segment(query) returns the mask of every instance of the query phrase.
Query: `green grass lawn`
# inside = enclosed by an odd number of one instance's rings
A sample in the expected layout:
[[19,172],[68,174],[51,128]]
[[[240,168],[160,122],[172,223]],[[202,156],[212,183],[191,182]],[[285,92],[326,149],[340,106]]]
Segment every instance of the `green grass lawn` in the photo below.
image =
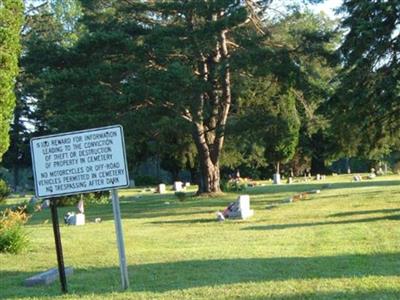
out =
[[[220,223],[216,222],[215,212],[222,209],[237,197],[234,193],[218,198],[190,198],[180,203],[172,193],[163,196],[138,190],[120,191],[126,251],[129,266],[130,286],[129,291],[121,291],[118,257],[111,204],[86,207],[87,224],[83,226],[61,226],[65,265],[74,267],[74,274],[68,278],[69,294],[61,295],[59,282],[43,287],[28,288],[23,286],[24,279],[57,265],[50,213],[46,210],[35,214],[26,226],[31,240],[31,249],[20,255],[0,254],[0,298],[7,299],[207,299],[400,299],[400,176],[380,177],[374,180],[352,183],[349,176],[328,177],[325,181],[275,186],[268,184],[247,189],[244,193],[250,194],[252,207],[256,215],[248,220],[230,220]],[[331,182],[331,186],[301,202],[282,204],[278,202],[296,193],[318,189]],[[59,208],[60,223],[65,212],[75,208]],[[102,218],[102,223],[93,223],[96,217]]]

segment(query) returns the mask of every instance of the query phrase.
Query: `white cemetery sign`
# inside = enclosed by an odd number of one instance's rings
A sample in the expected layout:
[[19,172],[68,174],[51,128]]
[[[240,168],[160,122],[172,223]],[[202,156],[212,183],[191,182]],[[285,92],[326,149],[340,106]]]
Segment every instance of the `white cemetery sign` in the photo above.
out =
[[[128,187],[130,183],[128,174],[122,125],[116,125],[107,127],[65,133],[39,137],[31,139],[31,151],[36,197],[49,198],[66,195],[106,190],[111,190],[118,249],[119,254],[122,285],[123,289],[128,289],[129,283],[122,228],[117,188]],[[63,264],[61,242],[58,225],[56,205],[52,204],[53,227],[55,236],[60,277],[63,292],[67,291],[66,285],[65,272]]]
[[69,195],[79,193],[115,189],[129,186],[129,179],[127,167],[124,141],[123,136],[123,128],[119,125],[53,135],[39,137],[31,139],[31,148],[36,197],[49,198],[64,195]]

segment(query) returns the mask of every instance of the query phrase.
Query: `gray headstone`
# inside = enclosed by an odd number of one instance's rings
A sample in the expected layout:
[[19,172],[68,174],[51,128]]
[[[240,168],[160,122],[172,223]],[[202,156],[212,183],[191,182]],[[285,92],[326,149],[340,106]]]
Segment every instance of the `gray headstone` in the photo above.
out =
[[41,205],[41,209],[45,209],[50,207],[50,200],[46,199],[48,200],[44,200]]

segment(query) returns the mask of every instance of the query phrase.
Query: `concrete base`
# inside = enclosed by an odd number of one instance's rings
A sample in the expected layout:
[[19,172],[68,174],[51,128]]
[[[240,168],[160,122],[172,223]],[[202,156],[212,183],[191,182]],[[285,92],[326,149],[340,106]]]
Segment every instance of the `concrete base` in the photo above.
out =
[[[52,283],[58,279],[59,277],[59,273],[57,268],[54,268],[33,276],[29,278],[24,281],[24,286],[31,287],[37,285],[47,285]],[[66,276],[73,274],[73,268],[71,267],[67,267],[66,266],[65,271]]]

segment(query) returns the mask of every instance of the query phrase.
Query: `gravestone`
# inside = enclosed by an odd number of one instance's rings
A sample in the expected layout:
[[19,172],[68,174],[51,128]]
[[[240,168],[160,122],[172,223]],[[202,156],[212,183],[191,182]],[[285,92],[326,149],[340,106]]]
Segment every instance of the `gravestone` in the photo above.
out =
[[228,217],[229,218],[235,218],[246,219],[254,215],[254,211],[250,209],[250,199],[249,195],[240,195],[235,203],[231,203],[224,212],[224,216]]
[[183,189],[183,183],[180,181],[175,181],[173,185],[174,192],[175,191],[182,191]]
[[41,205],[41,209],[46,209],[50,207],[50,201],[51,200],[47,199],[43,201]]
[[129,182],[129,188],[135,188],[135,182],[132,178]]
[[158,193],[162,194],[166,192],[166,185],[164,184],[159,184],[157,190]]
[[81,213],[74,213],[69,212],[64,216],[64,220],[67,225],[76,225],[74,226],[84,225],[85,223],[85,214]]
[[280,184],[281,182],[281,178],[279,173],[275,173],[273,176],[273,184]]

